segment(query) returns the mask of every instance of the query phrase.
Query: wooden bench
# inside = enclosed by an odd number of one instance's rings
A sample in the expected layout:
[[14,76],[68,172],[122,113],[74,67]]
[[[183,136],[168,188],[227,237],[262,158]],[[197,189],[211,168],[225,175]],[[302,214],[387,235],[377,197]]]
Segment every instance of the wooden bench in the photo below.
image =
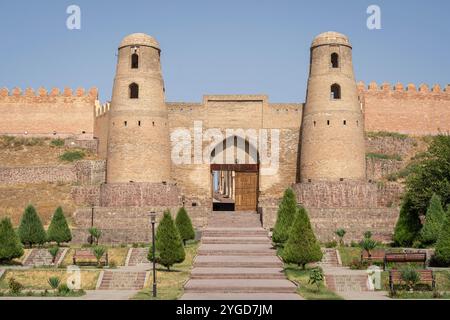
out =
[[384,262],[385,254],[385,250],[383,249],[374,249],[376,250],[371,250],[371,254],[370,258],[366,250],[363,250],[361,253],[361,262],[367,261],[374,262],[378,262],[382,263]]
[[[419,283],[422,284],[427,284],[431,286],[432,290],[434,290],[436,285],[435,280],[435,276],[432,270],[417,270],[418,274],[419,272],[420,278]],[[400,270],[390,270],[389,273],[389,285],[391,292],[394,292],[394,286],[397,285],[402,285],[402,284],[406,285],[402,278]]]
[[415,263],[422,263],[424,268],[426,268],[426,265],[427,257],[426,253],[422,253],[416,252],[418,253],[386,253],[384,259],[384,270],[386,270],[387,264],[388,263],[392,262],[397,263],[405,263],[410,262]]
[[[76,265],[81,265],[86,266],[95,265],[95,266],[98,264],[95,256],[91,250],[89,249],[83,249],[81,250],[75,250],[73,257],[73,264]],[[107,250],[100,260],[100,264],[104,266],[108,265],[108,255]]]

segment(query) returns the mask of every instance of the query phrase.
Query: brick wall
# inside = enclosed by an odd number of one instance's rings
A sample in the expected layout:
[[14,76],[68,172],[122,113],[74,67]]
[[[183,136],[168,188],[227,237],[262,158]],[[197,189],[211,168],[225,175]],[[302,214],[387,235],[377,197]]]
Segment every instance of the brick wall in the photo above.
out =
[[62,94],[58,89],[52,89],[49,94],[44,88],[40,88],[36,93],[32,89],[28,89],[22,94],[20,89],[16,88],[10,92],[6,89],[0,90],[0,127],[0,134],[21,135],[27,132],[29,136],[36,135],[47,135],[56,132],[59,137],[78,135],[83,135],[92,137],[94,130],[94,105],[98,95],[97,89],[93,88],[87,93],[82,89],[78,89],[74,94],[71,89],[66,88]]
[[374,180],[379,180],[391,174],[399,171],[403,166],[401,161],[390,159],[385,159],[368,158],[366,161],[367,179]]
[[412,83],[405,88],[402,84],[398,84],[393,87],[389,84],[385,82],[380,89],[376,83],[371,83],[367,89],[364,83],[358,83],[360,100],[363,104],[366,131],[381,131],[396,132],[414,135],[434,135],[440,132],[450,132],[450,85],[443,90],[439,85],[436,85],[430,90],[427,85],[421,85],[418,90]]

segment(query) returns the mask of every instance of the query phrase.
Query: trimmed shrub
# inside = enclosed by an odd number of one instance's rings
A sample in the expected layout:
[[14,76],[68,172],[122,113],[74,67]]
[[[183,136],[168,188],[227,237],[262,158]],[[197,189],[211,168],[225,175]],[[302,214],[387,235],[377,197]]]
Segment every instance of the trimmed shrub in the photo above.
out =
[[158,226],[156,234],[156,249],[158,253],[158,262],[169,270],[172,265],[183,262],[185,258],[185,254],[184,247],[180,235],[174,222],[171,215],[170,211],[166,210],[164,213],[163,217]]
[[69,162],[73,162],[75,161],[84,159],[86,155],[83,151],[77,150],[73,151],[67,151],[60,156],[59,159],[63,161]]
[[404,200],[400,211],[400,215],[395,228],[393,239],[396,246],[407,247],[412,245],[417,237],[422,227],[421,222],[417,214],[411,208],[412,204],[410,199],[407,195]]
[[34,244],[38,244],[41,245],[45,243],[47,236],[41,221],[35,209],[31,204],[26,208],[22,217],[18,232],[20,238],[22,243],[30,247]]
[[438,238],[435,249],[435,254],[433,259],[438,265],[445,266],[450,266],[450,205],[447,211],[446,218],[443,225]]
[[317,262],[321,260],[323,255],[319,244],[313,232],[306,210],[301,206],[297,211],[295,219],[289,232],[289,237],[281,255],[284,262],[296,264],[305,269],[307,263]]
[[429,206],[427,210],[425,222],[422,229],[420,233],[420,238],[423,244],[434,244],[438,239],[438,237],[445,219],[445,212],[441,204],[441,199],[438,195],[434,194],[433,195],[430,201]]
[[102,246],[97,246],[92,249],[92,253],[93,253],[97,261],[97,264],[100,268],[101,266],[101,259],[103,256],[107,251],[106,247]]
[[65,141],[63,139],[57,138],[59,139],[53,139],[50,144],[51,144],[51,146],[57,147],[61,147],[65,145]]
[[18,236],[14,230],[10,218],[5,218],[0,221],[0,261],[10,261],[16,258],[20,258],[24,253],[22,245]]
[[401,272],[401,276],[402,280],[406,283],[410,291],[411,290],[412,291],[417,283],[419,283],[420,279],[420,275],[414,268],[410,267],[405,267]]
[[101,238],[102,234],[101,230],[97,228],[93,227],[91,228],[89,228],[88,231],[90,235],[91,239],[91,245],[93,242],[95,238],[96,243],[97,247],[99,243],[99,239]]
[[55,276],[48,278],[48,283],[52,289],[56,290],[59,286],[61,282],[60,278]]
[[52,247],[48,249],[48,251],[52,257],[52,263],[56,263],[56,258],[58,254],[60,249],[58,248],[60,247]]
[[346,230],[342,228],[335,230],[335,234],[339,237],[339,243],[341,247],[342,245],[343,247],[344,243],[343,239],[346,234]]
[[8,282],[9,290],[10,288],[10,293],[13,295],[18,295],[20,294],[24,287],[21,283],[15,280],[15,278],[10,278]]
[[62,243],[66,243],[71,241],[72,237],[71,232],[61,207],[58,207],[55,212],[53,216],[52,220],[47,232],[47,240],[50,242],[56,242],[58,246]]
[[284,243],[288,240],[289,236],[289,231],[295,218],[296,212],[298,211],[296,197],[294,191],[289,187],[285,192],[282,200],[279,206],[277,216],[277,220],[273,232],[272,238],[273,242],[280,245]]
[[195,239],[195,231],[192,225],[191,219],[190,218],[187,213],[186,209],[183,207],[179,209],[179,210],[176,217],[175,222],[181,238],[185,246],[187,240],[191,240]]

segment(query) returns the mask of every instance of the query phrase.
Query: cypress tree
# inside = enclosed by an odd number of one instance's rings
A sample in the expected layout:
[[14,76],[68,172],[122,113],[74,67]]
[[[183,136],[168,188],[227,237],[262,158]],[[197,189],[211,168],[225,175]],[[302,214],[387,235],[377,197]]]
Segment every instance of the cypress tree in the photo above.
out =
[[185,253],[183,244],[180,236],[176,226],[169,210],[164,212],[163,217],[158,226],[156,234],[156,249],[159,254],[159,263],[164,266],[169,270],[172,265],[176,263],[180,263],[184,261],[185,257]]
[[0,261],[11,261],[12,259],[21,257],[24,253],[22,245],[18,236],[14,230],[10,218],[5,218],[0,221]]
[[186,209],[184,207],[180,208],[177,214],[175,221],[175,223],[180,234],[180,236],[183,241],[184,245],[186,245],[186,241],[195,239],[195,232],[190,218],[187,213]]
[[285,192],[282,200],[279,206],[277,216],[277,220],[273,232],[272,238],[273,242],[281,245],[287,241],[289,236],[289,230],[295,218],[296,213],[297,209],[297,204],[296,197],[294,191],[289,187]]
[[26,208],[22,217],[20,225],[18,231],[19,236],[22,243],[27,245],[30,247],[34,244],[43,245],[46,241],[46,233],[42,224],[41,220],[38,215],[35,209],[31,204]]
[[422,229],[420,233],[422,243],[427,244],[432,244],[436,243],[444,221],[445,219],[445,212],[441,204],[441,199],[438,195],[434,194],[431,199],[426,213],[426,217],[425,222]]
[[71,232],[61,207],[58,207],[55,212],[53,216],[52,220],[47,232],[47,240],[51,242],[57,242],[58,246],[62,243],[66,243],[71,241],[72,237]]
[[400,211],[400,215],[395,228],[394,233],[393,239],[396,246],[411,246],[418,235],[422,226],[420,219],[417,214],[416,211],[412,210],[412,203],[410,198],[407,194],[404,200]]
[[450,266],[450,204],[447,211],[446,216],[443,224],[436,244],[434,260],[441,266]]
[[289,237],[282,252],[282,258],[285,263],[293,263],[303,267],[305,269],[307,263],[317,262],[321,260],[323,255],[319,244],[313,232],[307,212],[303,207],[300,207],[297,212],[294,222],[289,232]]

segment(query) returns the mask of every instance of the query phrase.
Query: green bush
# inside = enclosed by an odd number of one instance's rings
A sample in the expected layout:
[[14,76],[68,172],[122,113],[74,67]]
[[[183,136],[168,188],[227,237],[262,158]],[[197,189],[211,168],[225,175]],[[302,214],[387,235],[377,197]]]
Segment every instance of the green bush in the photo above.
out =
[[364,233],[364,237],[362,241],[360,242],[360,246],[363,250],[367,252],[370,261],[371,255],[371,251],[377,247],[377,243],[376,241],[372,239],[372,233],[371,231],[367,231]]
[[420,238],[423,244],[434,244],[437,240],[443,224],[445,219],[445,212],[441,204],[441,199],[438,195],[434,194],[431,199],[429,206],[427,210],[425,222],[422,229],[420,233]]
[[390,155],[378,153],[367,153],[366,156],[366,158],[371,159],[376,159],[391,160],[402,161],[402,160],[401,156],[396,154],[394,155]]
[[410,267],[405,267],[401,272],[401,277],[411,291],[414,289],[415,285],[420,282],[420,275],[414,268]]
[[333,241],[325,242],[324,244],[325,248],[335,248],[337,247],[337,243],[334,239]]
[[51,288],[55,290],[58,288],[61,282],[60,278],[55,276],[54,277],[50,277],[48,280],[48,282]]
[[288,240],[289,236],[289,231],[295,218],[296,212],[298,211],[296,197],[294,191],[289,187],[285,192],[282,200],[279,206],[277,216],[277,220],[273,232],[272,238],[273,242],[279,245],[284,244]]
[[55,212],[53,216],[52,220],[47,232],[47,240],[50,242],[56,242],[58,246],[62,243],[66,243],[71,241],[72,237],[71,232],[61,207],[58,207]]
[[185,252],[183,244],[180,235],[174,222],[171,215],[170,211],[166,210],[164,213],[163,217],[158,226],[156,234],[156,249],[159,255],[159,263],[164,266],[169,270],[172,265],[183,262],[185,259]]
[[5,218],[0,221],[0,262],[6,261],[8,262],[16,258],[20,258],[24,253],[23,247],[18,236],[14,230],[10,218]]
[[63,296],[69,295],[72,291],[68,286],[67,284],[63,283],[64,284],[60,284],[58,288],[58,295]]
[[403,201],[403,203],[400,212],[399,218],[395,227],[393,239],[396,246],[405,247],[411,246],[414,242],[418,235],[422,227],[420,219],[416,213],[412,209],[412,203],[410,198],[407,195]]
[[408,138],[408,135],[404,134],[396,133],[398,132],[392,132],[381,131],[377,132],[367,132],[367,137],[371,138],[384,137],[390,137],[402,140],[404,140]]
[[281,255],[282,258],[285,263],[293,263],[303,267],[305,270],[306,264],[320,261],[323,255],[319,244],[315,236],[311,226],[307,212],[302,206],[297,211],[293,224],[289,232],[289,236]]
[[73,151],[67,151],[62,154],[59,158],[60,158],[60,160],[68,162],[72,162],[84,159],[86,155],[83,151],[77,150]]
[[51,145],[57,147],[61,147],[65,145],[65,141],[63,139],[57,138],[59,139],[54,139],[51,141]]
[[106,247],[102,246],[97,246],[92,249],[92,253],[93,253],[97,261],[97,264],[100,268],[101,266],[101,259],[103,256],[107,251]]
[[310,271],[309,276],[308,284],[316,285],[317,287],[317,293],[318,291],[319,293],[321,284],[324,280],[324,276],[323,271],[319,268],[315,268]]
[[435,254],[433,259],[438,265],[443,266],[450,266],[450,205],[447,210],[446,217],[438,238],[435,249]]
[[187,212],[184,207],[183,207],[179,209],[179,210],[176,217],[175,222],[181,238],[185,246],[187,240],[194,240],[195,238],[195,231],[192,225],[191,219],[190,218],[187,213]]
[[21,283],[15,280],[15,278],[10,278],[8,282],[8,284],[10,291],[12,295],[19,295],[23,289],[24,287]]
[[343,246],[344,244],[343,238],[344,238],[346,234],[346,230],[342,228],[335,230],[335,234],[339,237],[339,242],[340,246]]
[[31,204],[26,208],[22,217],[18,231],[18,233],[22,243],[30,247],[34,244],[38,244],[41,245],[45,243],[47,236],[41,221],[35,209]]
[[100,237],[101,239],[102,234],[101,230],[97,228],[93,227],[91,228],[89,228],[88,231],[91,237],[92,243],[95,238],[96,244],[98,247],[99,241]]
[[48,251],[52,257],[52,263],[56,263],[56,258],[60,250],[59,247],[52,247],[48,249]]

